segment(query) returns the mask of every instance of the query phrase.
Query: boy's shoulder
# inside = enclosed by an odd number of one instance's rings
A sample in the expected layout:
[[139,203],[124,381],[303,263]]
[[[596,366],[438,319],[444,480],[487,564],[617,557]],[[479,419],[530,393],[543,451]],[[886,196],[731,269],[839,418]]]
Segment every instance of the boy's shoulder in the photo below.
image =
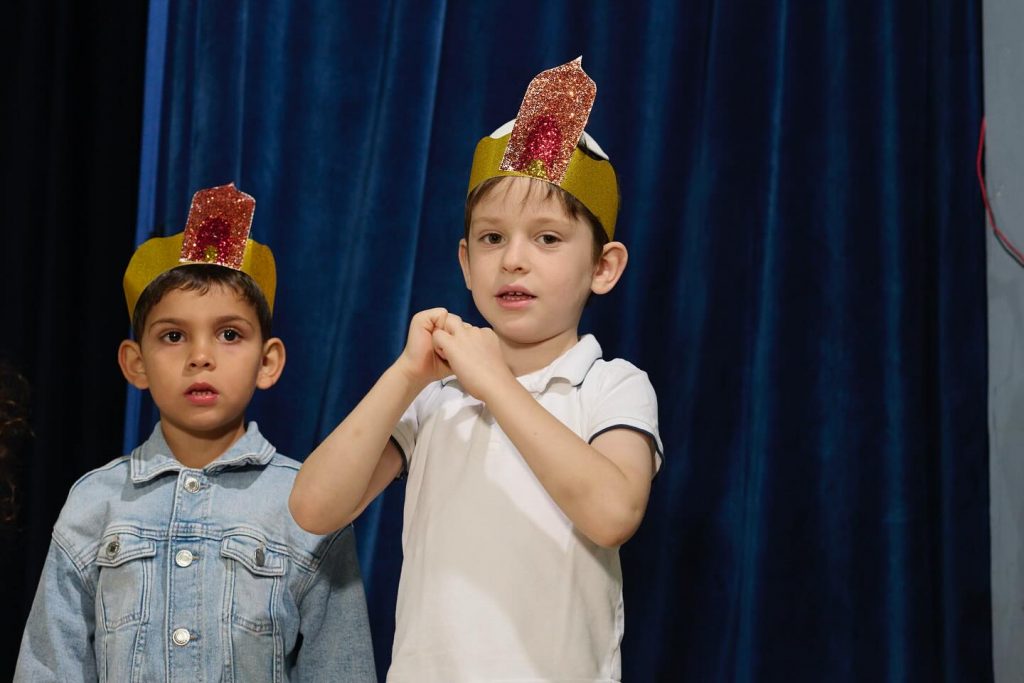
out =
[[615,358],[609,359],[599,358],[594,363],[594,365],[587,376],[595,375],[595,377],[603,379],[608,378],[614,378],[627,377],[636,375],[647,376],[646,372],[628,360],[620,358]]
[[627,399],[635,394],[645,396],[654,396],[654,389],[647,373],[631,362],[621,358],[604,359],[598,357],[586,373],[579,386],[584,398],[590,397],[596,400],[609,399]]
[[601,345],[593,335],[588,334],[583,336],[575,346],[540,373],[545,384],[552,378],[559,377],[580,389],[582,393],[599,397],[623,383],[632,383],[650,386],[648,374],[629,361],[621,358],[605,359]]
[[82,475],[71,487],[53,530],[54,539],[76,563],[82,566],[88,564],[90,555],[94,552],[104,526],[111,500],[124,499],[127,493],[126,487],[130,485],[130,455],[123,455]]
[[91,470],[83,475],[71,486],[58,522],[67,516],[76,515],[80,510],[102,505],[104,498],[115,493],[123,488],[130,478],[130,455],[123,455],[112,460],[106,464]]

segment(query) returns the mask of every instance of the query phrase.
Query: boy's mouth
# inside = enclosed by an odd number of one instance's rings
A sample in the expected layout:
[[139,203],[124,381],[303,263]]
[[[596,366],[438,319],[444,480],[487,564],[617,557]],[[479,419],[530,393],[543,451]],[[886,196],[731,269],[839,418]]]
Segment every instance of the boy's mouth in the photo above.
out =
[[185,395],[190,402],[196,405],[209,405],[215,402],[219,394],[213,386],[206,383],[194,383],[186,390]]
[[496,296],[499,302],[504,305],[507,304],[511,305],[524,303],[537,298],[529,290],[524,287],[518,286],[505,286],[500,288]]
[[502,287],[495,296],[498,301],[498,305],[504,308],[514,309],[528,306],[531,301],[537,298],[535,295],[524,287]]

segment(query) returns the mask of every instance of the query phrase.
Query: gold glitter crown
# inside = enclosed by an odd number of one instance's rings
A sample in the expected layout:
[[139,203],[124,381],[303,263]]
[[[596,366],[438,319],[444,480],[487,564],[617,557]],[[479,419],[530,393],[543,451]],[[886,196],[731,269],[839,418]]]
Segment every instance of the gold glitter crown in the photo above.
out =
[[255,208],[254,197],[237,190],[232,184],[201,190],[195,193],[184,232],[170,236],[149,239],[135,251],[125,272],[123,283],[130,318],[134,316],[135,307],[143,290],[160,275],[179,266],[193,264],[213,264],[244,272],[252,278],[263,294],[272,313],[276,286],[276,270],[273,254],[268,247],[248,238]]
[[533,79],[528,87],[516,119],[479,141],[475,150],[468,192],[487,179],[502,176],[521,176],[538,178],[556,185],[573,195],[597,217],[609,238],[613,238],[619,203],[618,187],[615,173],[607,157],[594,140],[584,131],[596,94],[596,85],[582,69],[580,57],[568,63],[540,73]]

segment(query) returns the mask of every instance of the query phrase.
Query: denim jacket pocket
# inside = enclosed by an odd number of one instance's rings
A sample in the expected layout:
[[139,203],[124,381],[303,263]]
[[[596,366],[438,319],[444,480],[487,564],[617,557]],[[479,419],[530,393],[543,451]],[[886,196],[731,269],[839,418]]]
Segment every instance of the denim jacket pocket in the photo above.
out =
[[225,535],[221,543],[221,556],[230,560],[228,564],[230,599],[230,620],[236,625],[254,634],[268,634],[273,632],[276,608],[275,604],[280,598],[280,593],[283,588],[282,579],[286,572],[287,556],[270,548],[263,537],[250,529]]
[[143,621],[146,617],[153,576],[153,559],[158,551],[156,542],[128,531],[104,534],[97,551],[96,562],[99,569],[97,594],[105,628],[108,632]]

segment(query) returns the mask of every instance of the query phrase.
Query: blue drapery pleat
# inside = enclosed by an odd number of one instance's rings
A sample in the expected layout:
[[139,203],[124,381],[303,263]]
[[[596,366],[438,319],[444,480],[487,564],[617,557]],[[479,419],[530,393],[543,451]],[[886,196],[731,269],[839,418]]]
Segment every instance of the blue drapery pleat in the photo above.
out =
[[[630,265],[616,290],[587,309],[583,328],[596,333],[608,356],[623,356],[648,371],[659,394],[667,459],[639,534],[623,548],[627,616],[623,680],[850,681],[984,680],[990,677],[984,234],[979,199],[971,174],[980,110],[979,5],[973,0],[743,4],[734,0],[614,2],[265,2],[155,4],[149,34],[167,38],[163,56],[151,49],[147,83],[159,86],[159,126],[148,128],[140,205],[153,206],[151,224],[140,224],[139,238],[181,230],[195,189],[231,181],[258,198],[253,237],[274,247],[280,274],[274,329],[288,344],[288,367],[278,387],[257,397],[250,414],[281,451],[301,459],[347,413],[401,349],[409,316],[438,304],[475,318],[455,260],[469,163],[476,140],[513,116],[533,74],[581,55],[599,90],[589,128],[612,158],[621,176],[623,205],[618,236],[630,247]],[[380,670],[389,659],[400,551],[402,489],[398,483],[356,523]],[[155,419],[144,398],[139,418],[130,414],[125,441],[135,443]]]

